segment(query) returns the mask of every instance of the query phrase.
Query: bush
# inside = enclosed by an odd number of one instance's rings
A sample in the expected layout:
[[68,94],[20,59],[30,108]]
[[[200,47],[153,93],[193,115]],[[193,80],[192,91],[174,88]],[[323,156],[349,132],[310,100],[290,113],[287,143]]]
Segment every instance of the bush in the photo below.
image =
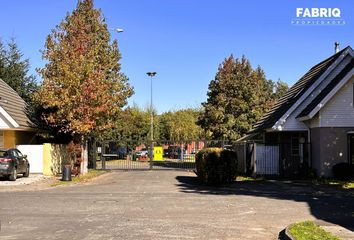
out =
[[354,177],[354,170],[353,166],[352,166],[348,163],[343,162],[337,164],[332,167],[332,170],[334,178],[341,180],[348,180]]
[[207,148],[200,151],[196,154],[196,173],[200,181],[207,184],[212,185],[218,185],[232,182],[235,180],[237,172],[237,155],[234,151],[227,150],[220,148]]

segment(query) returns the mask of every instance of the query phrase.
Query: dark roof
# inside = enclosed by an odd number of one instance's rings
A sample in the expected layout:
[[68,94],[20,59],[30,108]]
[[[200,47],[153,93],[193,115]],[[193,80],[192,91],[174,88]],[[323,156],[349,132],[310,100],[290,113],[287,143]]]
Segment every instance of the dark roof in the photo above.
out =
[[26,111],[27,104],[25,102],[13,89],[2,80],[0,78],[0,99],[1,97],[0,105],[18,124],[21,128],[29,128],[30,126],[30,121],[27,116]]
[[319,95],[317,95],[313,101],[297,116],[298,118],[301,117],[307,116],[314,108],[320,104],[322,100],[326,97],[328,93],[330,93],[335,86],[354,68],[354,59],[352,59],[350,63],[348,63],[336,77],[321,91]]
[[340,56],[343,52],[350,48],[349,46],[321,62],[313,67],[301,78],[284,94],[266,114],[254,125],[252,130],[248,133],[257,132],[272,127],[303,94]]

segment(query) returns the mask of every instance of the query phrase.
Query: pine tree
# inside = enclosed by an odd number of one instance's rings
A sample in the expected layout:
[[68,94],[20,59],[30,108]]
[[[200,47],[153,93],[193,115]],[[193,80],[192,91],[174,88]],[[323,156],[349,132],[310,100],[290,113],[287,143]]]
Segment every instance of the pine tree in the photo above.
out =
[[29,59],[24,59],[22,54],[18,47],[16,42],[14,38],[9,42],[6,48],[0,40],[0,78],[4,81],[19,94],[19,96],[23,99],[28,103],[31,103],[33,93],[37,90],[38,86],[34,75],[29,74],[29,70],[30,66],[29,63]]
[[275,98],[275,100],[280,98],[281,97],[289,90],[289,85],[288,87],[287,83],[286,83],[281,80],[279,78],[275,85],[274,100]]
[[208,97],[206,102],[202,103],[204,110],[197,123],[209,134],[211,138],[218,139],[236,140],[245,134],[262,115],[266,110],[270,108],[273,102],[273,93],[274,83],[266,78],[263,70],[259,66],[254,70],[248,60],[243,55],[241,59],[235,59],[232,55],[219,66],[215,79],[210,82],[207,95]]
[[128,82],[128,78],[122,73],[119,61],[121,57],[116,39],[111,43],[108,28],[100,10],[94,8],[92,0],[79,0],[75,10],[64,19],[51,33],[47,38],[42,57],[48,62],[45,66],[37,71],[43,78],[43,83],[36,97],[45,109],[52,110],[41,116],[51,125],[60,127],[62,131],[71,132],[84,137],[93,132],[100,132],[115,125],[122,108],[127,103],[127,99],[134,93]]

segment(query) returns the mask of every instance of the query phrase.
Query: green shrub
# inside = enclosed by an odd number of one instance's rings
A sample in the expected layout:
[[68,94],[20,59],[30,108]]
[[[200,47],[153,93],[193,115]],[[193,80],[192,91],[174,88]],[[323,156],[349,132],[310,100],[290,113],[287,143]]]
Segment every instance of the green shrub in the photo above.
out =
[[218,185],[232,182],[235,180],[237,172],[237,155],[234,151],[227,150],[220,148],[207,148],[200,151],[196,154],[196,173],[200,181],[207,184],[212,185]]

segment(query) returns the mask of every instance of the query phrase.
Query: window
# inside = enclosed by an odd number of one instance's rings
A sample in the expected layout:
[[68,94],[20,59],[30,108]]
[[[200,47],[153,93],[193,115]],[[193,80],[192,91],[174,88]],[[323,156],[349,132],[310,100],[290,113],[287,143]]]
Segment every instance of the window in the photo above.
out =
[[0,147],[4,147],[4,132],[2,131],[0,131]]
[[16,150],[18,157],[22,158],[23,156],[23,155],[20,151]]
[[18,158],[19,157],[17,151],[16,150],[12,150],[11,153],[12,156],[16,158]]
[[0,150],[0,158],[7,157],[8,155],[7,151],[3,150]]

